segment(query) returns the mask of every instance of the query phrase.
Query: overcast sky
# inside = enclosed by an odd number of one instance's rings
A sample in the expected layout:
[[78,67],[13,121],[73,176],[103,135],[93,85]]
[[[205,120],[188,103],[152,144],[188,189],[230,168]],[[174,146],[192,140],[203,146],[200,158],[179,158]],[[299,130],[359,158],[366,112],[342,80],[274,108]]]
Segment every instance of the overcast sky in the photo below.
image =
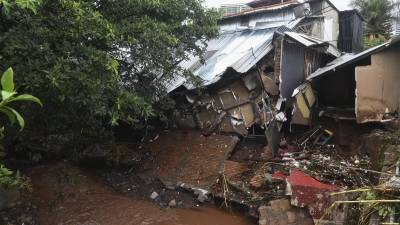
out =
[[[233,4],[246,3],[251,1],[249,0],[205,0],[207,6],[210,7],[217,7],[222,4]],[[336,5],[336,7],[340,10],[348,9],[350,4],[351,0],[331,0],[332,3]]]

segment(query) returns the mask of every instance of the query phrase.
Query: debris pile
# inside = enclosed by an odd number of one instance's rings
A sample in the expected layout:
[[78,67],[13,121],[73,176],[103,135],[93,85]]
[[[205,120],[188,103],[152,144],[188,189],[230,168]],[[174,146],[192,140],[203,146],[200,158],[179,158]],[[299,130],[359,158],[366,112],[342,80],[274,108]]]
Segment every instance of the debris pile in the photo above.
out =
[[[266,204],[271,201],[285,199],[288,195],[292,206],[306,209],[315,222],[322,218],[323,216],[337,199],[332,197],[331,193],[373,186],[380,174],[376,171],[371,159],[380,149],[376,149],[371,152],[350,153],[345,154],[332,143],[334,133],[319,127],[304,133],[310,138],[300,138],[292,142],[281,138],[276,156],[272,158],[271,149],[267,146],[262,149],[264,157],[257,159],[243,156],[242,150],[236,150],[230,160],[237,159],[236,152],[240,152],[241,158],[240,162],[226,161],[224,169],[219,179],[211,189],[214,196],[233,202],[245,205],[250,209],[263,209],[265,214]],[[336,224],[346,224],[346,218],[349,213],[348,207],[344,207],[329,215],[325,215],[324,220],[343,221]],[[369,143],[376,136],[382,137],[379,131],[366,136],[365,143]],[[263,223],[265,219],[260,212],[260,224],[275,224],[273,223]],[[246,151],[254,153],[256,151],[246,148]],[[365,146],[367,150],[372,146]],[[379,147],[384,143],[379,142]]]
[[[334,221],[338,224],[346,224],[353,208],[344,206],[330,213],[331,206],[339,202],[353,201],[358,197],[354,195],[343,195],[333,197],[333,193],[344,193],[359,188],[376,186],[381,174],[375,162],[385,146],[385,136],[383,132],[377,131],[360,136],[358,142],[362,143],[357,150],[350,152],[343,151],[342,147],[335,143],[336,134],[322,125],[296,135],[291,134],[280,137],[275,155],[270,144],[255,137],[251,138],[244,138],[239,144],[239,139],[235,137],[213,134],[206,137],[196,130],[173,131],[160,134],[158,139],[144,146],[144,150],[150,155],[142,163],[142,171],[138,174],[145,174],[153,180],[148,182],[155,187],[154,179],[159,182],[159,189],[149,188],[147,196],[164,207],[177,207],[194,206],[208,201],[220,204],[226,207],[243,206],[251,215],[260,219],[259,223],[267,225],[275,224],[274,215],[282,215],[282,221],[302,220],[306,224],[312,224],[305,221]],[[275,208],[271,206],[283,201],[289,201],[289,209]],[[390,184],[394,187],[398,182],[394,179]],[[128,183],[120,186],[130,188]],[[178,192],[182,192],[180,196],[173,195]],[[189,195],[192,200],[187,201]]]
[[344,189],[368,186],[372,186],[371,175],[368,171],[372,171],[372,167],[370,159],[368,156],[354,156],[347,158],[341,157],[339,153],[335,150],[324,153],[319,152],[312,154],[308,160],[304,160],[299,163],[299,168],[303,168],[309,174],[322,182],[328,183],[340,186]]

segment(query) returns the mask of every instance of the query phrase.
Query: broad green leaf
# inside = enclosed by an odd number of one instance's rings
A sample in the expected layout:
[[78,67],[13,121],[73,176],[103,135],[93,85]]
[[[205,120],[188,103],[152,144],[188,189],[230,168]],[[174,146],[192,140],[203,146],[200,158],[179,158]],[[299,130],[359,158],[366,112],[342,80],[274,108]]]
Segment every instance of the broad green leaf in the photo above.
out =
[[13,71],[11,67],[5,71],[2,76],[1,80],[2,90],[4,90],[10,92],[14,92],[13,72]]
[[5,101],[16,94],[15,92],[10,92],[2,90],[1,93],[3,102],[4,101]]
[[22,94],[20,95],[15,97],[10,100],[9,101],[9,102],[20,101],[31,101],[36,103],[40,105],[41,106],[43,106],[41,101],[37,97],[27,94]]
[[[9,120],[12,124],[15,123],[16,118],[13,112],[8,109],[4,107],[0,107],[0,112],[5,114],[8,118]],[[4,127],[2,128],[3,130],[4,132]]]
[[15,116],[17,120],[19,125],[22,128],[19,130],[23,130],[23,129],[25,125],[25,122],[23,118],[17,111],[10,107],[6,106],[3,107],[11,111]]

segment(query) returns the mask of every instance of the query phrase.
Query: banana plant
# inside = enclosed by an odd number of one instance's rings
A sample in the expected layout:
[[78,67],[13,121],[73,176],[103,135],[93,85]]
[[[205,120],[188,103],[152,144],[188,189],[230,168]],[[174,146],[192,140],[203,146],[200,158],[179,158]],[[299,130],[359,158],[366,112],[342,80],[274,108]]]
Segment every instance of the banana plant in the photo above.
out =
[[[10,103],[20,101],[28,101],[36,103],[42,106],[41,101],[37,97],[27,94],[18,94],[15,88],[14,82],[13,77],[14,79],[14,73],[12,68],[8,68],[3,74],[1,78],[1,95],[2,99],[0,103],[0,112],[6,115],[11,123],[13,124],[17,122],[20,128],[20,132],[25,126],[25,122],[23,117],[13,108],[9,106]],[[4,135],[4,127],[0,127],[0,140]]]

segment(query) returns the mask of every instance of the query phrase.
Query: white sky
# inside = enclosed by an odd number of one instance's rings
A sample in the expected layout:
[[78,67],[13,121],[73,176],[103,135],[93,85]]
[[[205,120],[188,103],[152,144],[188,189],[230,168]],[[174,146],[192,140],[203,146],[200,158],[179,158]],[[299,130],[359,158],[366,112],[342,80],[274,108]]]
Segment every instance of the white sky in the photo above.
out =
[[[250,2],[252,0],[205,0],[206,5],[209,7],[217,7],[221,5],[222,4],[237,4]],[[331,0],[332,3],[340,10],[348,9],[350,7],[349,5],[351,1],[352,0]]]

